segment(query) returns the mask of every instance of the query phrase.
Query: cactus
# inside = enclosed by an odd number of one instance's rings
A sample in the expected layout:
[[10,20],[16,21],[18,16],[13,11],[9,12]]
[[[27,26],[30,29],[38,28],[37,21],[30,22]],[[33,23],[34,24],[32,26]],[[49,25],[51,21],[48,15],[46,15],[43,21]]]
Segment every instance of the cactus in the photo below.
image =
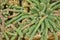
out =
[[[60,22],[60,16],[55,13],[57,9],[58,11],[60,8],[60,0],[53,2],[51,1],[53,0],[8,0],[10,1],[6,0],[2,0],[0,4],[0,12],[3,12],[0,14],[1,16],[2,14],[2,18],[0,15],[0,28],[2,33],[1,35],[1,37],[2,35],[1,40],[47,40],[51,39],[52,40],[52,39],[57,40],[59,40],[58,37],[60,34],[58,34],[58,31],[60,33],[60,24],[59,26]],[[4,28],[4,30],[1,29]],[[60,13],[59,11],[58,14]]]

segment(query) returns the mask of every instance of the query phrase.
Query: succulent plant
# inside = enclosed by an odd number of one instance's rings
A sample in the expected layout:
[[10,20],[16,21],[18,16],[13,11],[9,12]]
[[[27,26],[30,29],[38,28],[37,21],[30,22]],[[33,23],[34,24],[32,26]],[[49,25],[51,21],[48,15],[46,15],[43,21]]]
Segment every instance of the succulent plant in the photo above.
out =
[[[33,31],[31,35],[30,40],[32,40],[33,37],[35,33],[35,35],[38,30],[40,30],[40,33],[41,33],[41,40],[47,40],[48,37],[48,33],[49,31],[54,34],[55,40],[58,40],[58,37],[56,33],[58,32],[58,30],[60,30],[60,29],[59,29],[60,27],[56,25],[59,25],[60,24],[59,21],[60,21],[60,18],[58,16],[54,15],[54,12],[56,9],[60,9],[59,5],[60,6],[60,1],[57,1],[58,2],[50,3],[50,0],[27,0],[28,2],[32,4],[32,7],[30,7],[30,12],[34,14],[37,14],[37,17],[36,17],[38,19],[40,18],[40,21],[39,20],[37,25],[36,28],[34,29],[34,31],[32,30]],[[43,17],[48,16],[44,20]],[[43,21],[41,21],[43,19]],[[35,23],[37,22],[37,21]],[[42,23],[40,24],[40,23]],[[41,22],[40,21],[41,21]],[[40,27],[40,28],[39,28]]]
[[[1,30],[4,32],[2,32],[3,34],[3,38],[5,38],[7,40],[25,40],[23,39],[28,40],[33,40],[36,35],[38,35],[37,38],[39,35],[39,40],[48,40],[49,36],[49,33],[52,33],[54,35],[54,39],[57,40],[58,40],[58,36],[57,32],[60,32],[60,24],[59,26],[60,22],[59,23],[60,19],[60,16],[54,14],[56,10],[59,10],[60,8],[60,0],[57,1],[53,3],[49,3],[52,1],[50,0],[24,0],[26,4],[27,1],[28,5],[27,3],[28,6],[23,7],[25,6],[22,4],[23,6],[16,5],[10,4],[8,4],[4,2],[4,4],[3,5],[1,4],[1,9],[0,10],[2,10],[2,14],[1,14],[4,18],[4,26],[5,30]],[[8,7],[4,9],[4,6],[2,9],[2,7],[5,3],[7,5],[4,5]],[[30,11],[26,12],[24,11],[26,7],[27,9],[29,7],[28,11],[29,10]],[[0,21],[2,21],[1,18]],[[27,10],[26,9],[26,11],[27,11]]]

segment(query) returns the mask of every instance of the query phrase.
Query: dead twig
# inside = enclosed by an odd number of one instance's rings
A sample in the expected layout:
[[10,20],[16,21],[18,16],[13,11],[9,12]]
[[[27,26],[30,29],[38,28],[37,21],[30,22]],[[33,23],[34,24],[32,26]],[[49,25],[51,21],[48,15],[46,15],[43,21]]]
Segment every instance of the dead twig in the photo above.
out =
[[1,26],[2,24],[1,29],[4,33],[5,26],[4,28],[5,21],[4,23],[4,17],[2,15],[3,11],[2,13],[2,10],[0,10],[0,18],[2,19],[2,23]]
[[9,18],[12,18],[18,15],[17,13],[13,13],[13,15],[7,17]]

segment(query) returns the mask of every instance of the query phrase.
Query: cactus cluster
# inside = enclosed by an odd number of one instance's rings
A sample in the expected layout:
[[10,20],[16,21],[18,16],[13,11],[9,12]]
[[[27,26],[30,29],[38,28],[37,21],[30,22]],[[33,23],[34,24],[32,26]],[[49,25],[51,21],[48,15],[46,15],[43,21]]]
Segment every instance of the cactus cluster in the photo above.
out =
[[[60,34],[60,13],[59,15],[60,11],[60,0],[56,1],[51,3],[52,0],[11,0],[13,2],[10,2],[10,0],[5,0],[1,0],[0,5],[0,30],[1,28],[0,32],[1,30],[0,34],[1,38],[0,36],[0,40],[48,40],[53,37],[52,36],[53,34],[54,40],[59,40],[58,36],[60,35],[59,32]],[[55,15],[55,13],[58,9],[58,11],[59,11],[57,16],[57,12]]]

